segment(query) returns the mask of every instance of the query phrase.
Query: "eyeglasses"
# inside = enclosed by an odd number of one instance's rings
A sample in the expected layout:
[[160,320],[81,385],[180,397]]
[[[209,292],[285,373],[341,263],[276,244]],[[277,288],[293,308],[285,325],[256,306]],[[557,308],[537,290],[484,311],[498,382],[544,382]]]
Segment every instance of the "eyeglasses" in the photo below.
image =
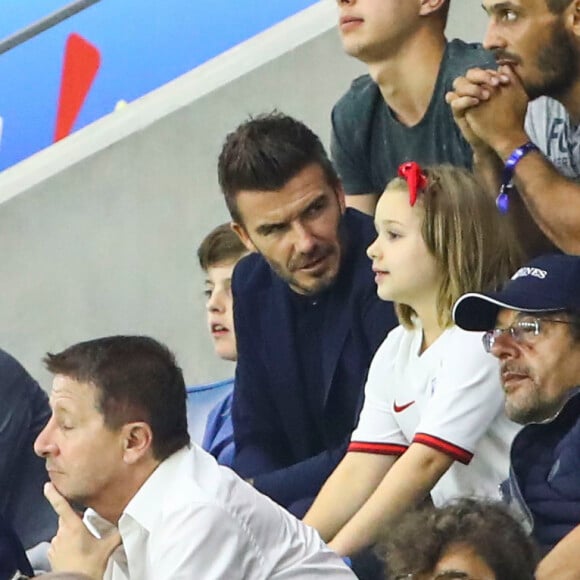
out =
[[490,353],[498,337],[502,336],[503,334],[508,333],[513,340],[520,344],[531,344],[537,336],[541,334],[544,323],[558,323],[571,324],[571,321],[547,318],[524,317],[515,322],[514,324],[506,328],[496,328],[485,333],[482,338],[483,345],[486,352]]
[[413,573],[398,575],[393,579],[395,580],[468,580],[480,580],[471,576],[467,573],[459,570],[446,570],[428,578],[426,574]]

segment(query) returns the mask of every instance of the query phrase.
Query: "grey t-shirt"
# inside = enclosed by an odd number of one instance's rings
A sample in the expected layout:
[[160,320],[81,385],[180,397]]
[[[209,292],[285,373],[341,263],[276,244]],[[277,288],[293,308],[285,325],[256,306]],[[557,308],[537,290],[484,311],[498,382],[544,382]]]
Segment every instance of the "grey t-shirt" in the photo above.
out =
[[432,98],[426,113],[422,120],[414,126],[408,127],[400,123],[384,100],[376,83],[367,74],[354,80],[349,90],[335,105],[332,112],[332,131],[331,150],[334,164],[342,180],[347,194],[382,193],[389,180],[396,176],[399,165],[404,162],[414,160],[425,166],[438,163],[449,163],[470,168],[472,163],[472,151],[455,124],[450,108],[445,101],[445,93],[452,89],[453,80],[473,67],[496,68],[494,57],[477,44],[468,44],[459,40],[453,40],[447,44]]
[[540,97],[529,104],[526,119],[526,130],[531,140],[535,143],[561,174],[580,183],[580,125],[574,126],[565,108],[560,102],[548,97]]

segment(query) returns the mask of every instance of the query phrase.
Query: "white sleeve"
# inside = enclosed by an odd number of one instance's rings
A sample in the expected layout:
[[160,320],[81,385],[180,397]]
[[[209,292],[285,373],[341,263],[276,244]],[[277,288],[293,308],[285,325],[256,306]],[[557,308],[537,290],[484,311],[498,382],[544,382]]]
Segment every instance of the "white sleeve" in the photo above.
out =
[[374,356],[370,366],[365,391],[365,398],[358,425],[352,435],[348,451],[374,453],[389,455],[400,455],[404,453],[409,444],[393,414],[389,401],[393,397],[389,397],[390,380],[395,359],[399,338],[403,330],[400,326],[391,331]]
[[499,363],[493,356],[485,352],[481,343],[481,333],[463,331],[456,329],[446,346],[449,356],[443,357],[440,370],[436,377],[433,393],[426,410],[422,415],[413,440],[444,452],[465,464],[470,462],[477,444],[503,409],[504,399],[500,381]]

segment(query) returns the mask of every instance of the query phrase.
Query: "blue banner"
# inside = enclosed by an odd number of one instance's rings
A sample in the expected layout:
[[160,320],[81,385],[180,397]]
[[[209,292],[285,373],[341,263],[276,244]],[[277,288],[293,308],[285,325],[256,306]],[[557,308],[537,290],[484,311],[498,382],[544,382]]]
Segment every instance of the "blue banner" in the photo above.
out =
[[[211,0],[204,2],[193,0],[102,0],[0,56],[0,127],[0,171],[48,146],[58,137],[80,128],[113,111],[120,101],[131,101],[157,88],[260,32],[317,2],[312,0]],[[71,4],[73,0],[3,0],[0,6],[0,40],[5,38],[58,10]]]

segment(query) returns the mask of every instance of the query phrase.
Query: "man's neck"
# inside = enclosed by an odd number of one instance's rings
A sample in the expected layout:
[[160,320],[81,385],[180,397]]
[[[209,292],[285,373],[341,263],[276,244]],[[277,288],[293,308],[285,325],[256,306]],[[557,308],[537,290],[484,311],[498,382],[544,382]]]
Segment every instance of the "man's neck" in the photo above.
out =
[[426,113],[432,98],[446,45],[445,37],[441,33],[430,30],[425,30],[399,48],[397,55],[368,63],[369,73],[378,86],[385,101],[401,123],[407,126],[413,126],[420,122]]
[[114,525],[117,526],[120,519],[125,509],[135,495],[155,470],[160,463],[158,460],[150,459],[127,473],[122,481],[117,480],[108,488],[104,490],[98,499],[91,503],[90,507],[102,518]]
[[580,79],[579,79],[561,99],[559,99],[565,108],[569,115],[572,123],[577,127],[580,123]]

